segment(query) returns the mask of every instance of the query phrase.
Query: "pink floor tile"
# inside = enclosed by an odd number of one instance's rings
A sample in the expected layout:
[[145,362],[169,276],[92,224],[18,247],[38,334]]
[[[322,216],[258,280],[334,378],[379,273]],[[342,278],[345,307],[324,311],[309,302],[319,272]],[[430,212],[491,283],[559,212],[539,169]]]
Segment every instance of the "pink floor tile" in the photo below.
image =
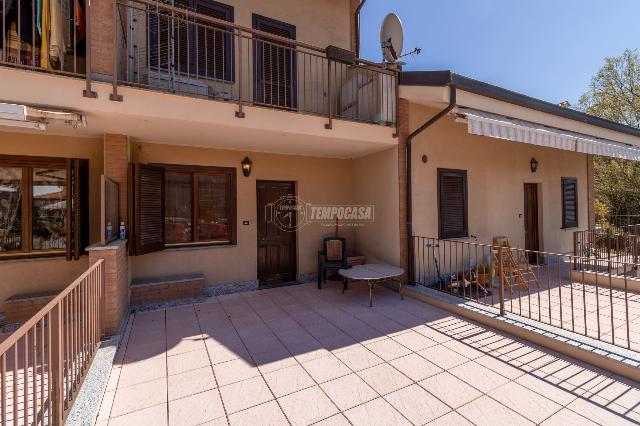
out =
[[220,396],[216,389],[207,391],[169,402],[169,424],[174,425],[187,426],[198,425],[220,418],[224,418],[225,413]]
[[308,425],[332,416],[338,413],[338,409],[322,391],[319,387],[315,386],[283,397],[279,399],[279,404],[292,425],[296,426],[301,425]]
[[217,386],[211,367],[202,368],[174,375],[168,377],[168,392],[169,400],[173,400],[183,398],[187,396],[199,393],[216,388]]
[[233,426],[261,425],[270,426],[284,426],[289,424],[281,409],[275,401],[271,401],[231,415],[229,417],[229,423]]
[[263,403],[274,399],[273,395],[262,376],[249,379],[224,386],[219,389],[226,409],[229,414],[237,412]]
[[352,373],[346,376],[324,383],[320,385],[322,389],[336,405],[343,411],[371,400],[377,398],[378,394],[357,375]]
[[115,396],[111,410],[111,417],[115,417],[167,402],[167,394],[166,379],[159,379],[123,388],[118,388],[115,393]]

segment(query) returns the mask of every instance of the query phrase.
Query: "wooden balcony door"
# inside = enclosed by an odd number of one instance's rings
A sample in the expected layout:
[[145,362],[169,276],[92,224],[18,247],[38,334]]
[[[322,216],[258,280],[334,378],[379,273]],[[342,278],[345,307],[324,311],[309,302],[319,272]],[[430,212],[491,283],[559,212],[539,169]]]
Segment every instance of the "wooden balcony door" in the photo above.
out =
[[[262,105],[290,109],[297,109],[297,63],[294,44],[286,44],[276,40],[271,40],[266,37],[254,37],[254,102]],[[262,16],[253,14],[253,28],[274,35],[294,40],[296,39],[296,27],[286,23]]]
[[257,221],[258,229],[257,233],[258,267],[257,273],[260,284],[274,284],[296,280],[296,244],[295,215],[293,215],[290,229],[283,229],[273,218],[273,208],[284,197],[295,195],[295,182],[281,181],[257,181]]

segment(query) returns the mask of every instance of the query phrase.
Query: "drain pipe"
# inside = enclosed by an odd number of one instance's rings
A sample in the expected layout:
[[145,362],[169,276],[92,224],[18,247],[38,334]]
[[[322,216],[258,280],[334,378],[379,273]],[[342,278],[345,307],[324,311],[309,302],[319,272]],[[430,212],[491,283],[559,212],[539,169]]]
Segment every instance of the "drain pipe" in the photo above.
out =
[[360,13],[367,0],[361,0],[361,1],[357,8],[355,12],[355,55],[357,59],[360,55]]
[[450,84],[450,97],[448,106],[411,133],[407,138],[406,145],[406,183],[407,225],[407,263],[409,271],[409,277],[410,284],[413,277],[413,243],[412,236],[413,232],[412,225],[412,154],[411,146],[413,139],[425,130],[438,121],[452,110],[456,105],[456,90],[455,85]]

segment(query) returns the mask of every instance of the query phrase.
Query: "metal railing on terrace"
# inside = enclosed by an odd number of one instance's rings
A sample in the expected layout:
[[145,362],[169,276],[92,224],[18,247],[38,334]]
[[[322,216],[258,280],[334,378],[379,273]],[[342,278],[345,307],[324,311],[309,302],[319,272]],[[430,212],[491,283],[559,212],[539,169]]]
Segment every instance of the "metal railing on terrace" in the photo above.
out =
[[100,259],[42,309],[0,344],[0,425],[62,425],[69,412],[92,361],[101,339],[104,291],[104,261]]
[[640,281],[636,278],[638,264],[610,259],[611,269],[600,272],[574,269],[577,263],[586,261],[586,257],[527,250],[511,247],[416,236],[412,236],[412,261],[410,267],[410,279],[413,283],[430,287],[456,296],[499,309],[501,315],[509,313],[640,352]]
[[626,225],[622,227],[612,226],[574,232],[573,246],[576,259],[574,266],[576,270],[619,272],[616,268],[616,263],[626,263],[637,264],[640,260],[640,225]]
[[245,105],[260,106],[328,117],[327,128],[335,118],[393,126],[396,122],[398,83],[396,70],[353,57],[350,52],[334,48],[320,48],[286,37],[286,29],[272,22],[270,32],[247,28],[208,15],[150,0],[114,0],[114,26],[117,30],[114,34],[114,72],[118,77],[114,83],[112,99],[117,100],[121,97],[117,91],[119,85],[135,86],[195,97],[238,104],[236,116],[242,117]]

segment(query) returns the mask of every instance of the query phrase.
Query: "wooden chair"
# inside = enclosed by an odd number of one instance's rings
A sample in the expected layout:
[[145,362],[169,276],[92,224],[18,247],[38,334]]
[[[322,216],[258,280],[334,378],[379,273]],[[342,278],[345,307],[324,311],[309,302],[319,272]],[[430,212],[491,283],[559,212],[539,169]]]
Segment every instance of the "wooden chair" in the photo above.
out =
[[326,282],[326,270],[336,270],[345,268],[348,266],[346,254],[346,239],[343,237],[327,237],[323,239],[323,249],[318,252],[318,289],[322,289],[322,283]]

